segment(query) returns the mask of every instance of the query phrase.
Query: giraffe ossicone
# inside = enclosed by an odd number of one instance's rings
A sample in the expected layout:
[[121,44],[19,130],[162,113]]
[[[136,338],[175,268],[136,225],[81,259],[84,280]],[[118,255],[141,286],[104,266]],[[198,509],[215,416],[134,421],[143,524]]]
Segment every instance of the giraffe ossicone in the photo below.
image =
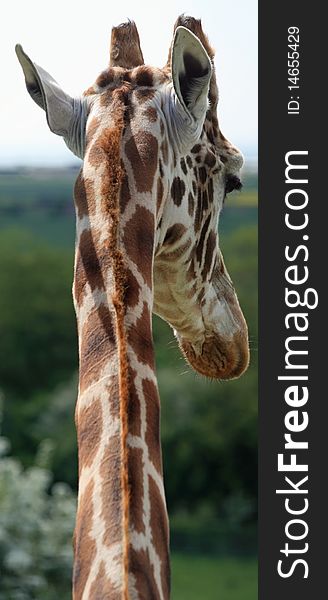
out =
[[74,545],[73,599],[168,600],[170,593],[169,534],[163,481],[160,436],[160,407],[155,369],[151,316],[154,311],[172,326],[183,354],[195,370],[211,378],[227,379],[239,376],[247,367],[249,358],[247,328],[233,285],[224,264],[218,241],[218,220],[226,194],[240,184],[241,154],[220,132],[217,116],[218,91],[213,60],[215,56],[198,20],[181,15],[176,22],[167,64],[162,69],[145,66],[137,28],[132,21],[112,29],[109,67],[100,74],[95,83],[78,100],[67,95],[49,74],[30,60],[19,45],[16,50],[31,98],[45,111],[50,129],[63,137],[67,145],[84,162],[75,185],[76,222],[77,226],[73,294],[78,326],[79,352],[79,388],[76,412],[79,458],[79,490]]

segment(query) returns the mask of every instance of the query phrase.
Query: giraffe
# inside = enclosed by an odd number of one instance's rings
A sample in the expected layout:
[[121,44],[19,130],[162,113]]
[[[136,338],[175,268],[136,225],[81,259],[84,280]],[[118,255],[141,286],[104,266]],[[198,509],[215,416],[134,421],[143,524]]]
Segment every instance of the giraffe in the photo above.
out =
[[241,153],[221,134],[217,117],[218,92],[214,67],[214,52],[202,28],[201,21],[182,15],[176,21],[167,63],[162,69],[145,66],[136,24],[130,21],[112,29],[109,65],[80,98],[70,98],[46,71],[31,61],[19,44],[16,48],[29,94],[46,113],[48,125],[83,162],[74,190],[76,210],[76,243],[73,289],[74,304],[77,318],[79,353],[79,384],[76,414],[79,462],[79,488],[74,543],[73,599],[167,600],[170,596],[169,529],[164,489],[160,437],[160,405],[155,367],[151,314],[156,313],[171,325],[183,354],[194,370],[210,378],[223,379],[238,377],[246,370],[249,358],[247,326],[218,244],[218,220],[226,194],[240,186]]

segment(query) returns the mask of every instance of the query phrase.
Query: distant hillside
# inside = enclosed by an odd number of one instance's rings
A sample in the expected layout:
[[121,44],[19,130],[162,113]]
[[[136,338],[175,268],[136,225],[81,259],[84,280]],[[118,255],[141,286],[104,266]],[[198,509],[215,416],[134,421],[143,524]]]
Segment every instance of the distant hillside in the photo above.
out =
[[[24,228],[56,245],[73,246],[75,234],[75,213],[73,199],[73,186],[80,167],[75,165],[67,168],[25,168],[10,170],[0,170],[0,230],[6,228]],[[253,224],[257,222],[257,171],[245,171],[243,175],[243,191],[232,194],[228,197],[221,217],[220,230],[223,235],[243,225]]]

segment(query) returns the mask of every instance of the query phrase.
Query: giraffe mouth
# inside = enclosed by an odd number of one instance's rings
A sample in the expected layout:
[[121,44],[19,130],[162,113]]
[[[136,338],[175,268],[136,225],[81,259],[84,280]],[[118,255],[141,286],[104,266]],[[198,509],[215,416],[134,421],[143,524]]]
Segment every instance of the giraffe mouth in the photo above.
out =
[[225,341],[217,335],[206,336],[204,341],[201,347],[201,351],[190,342],[181,338],[179,342],[182,352],[193,369],[203,375],[210,378],[222,380],[237,378],[245,372],[249,363],[249,355],[248,338],[247,333],[238,331],[230,341]]

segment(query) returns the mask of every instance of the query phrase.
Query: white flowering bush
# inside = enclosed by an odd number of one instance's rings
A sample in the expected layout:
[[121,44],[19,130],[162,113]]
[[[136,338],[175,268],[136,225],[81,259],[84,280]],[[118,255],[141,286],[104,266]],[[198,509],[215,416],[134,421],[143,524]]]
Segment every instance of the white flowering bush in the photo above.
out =
[[0,437],[0,600],[68,600],[71,596],[72,538],[75,518],[75,497],[68,485],[58,483],[52,486],[50,494],[51,474],[45,467],[49,447],[45,443],[41,447],[34,467],[24,470],[17,459],[7,456],[8,445],[5,439]]

